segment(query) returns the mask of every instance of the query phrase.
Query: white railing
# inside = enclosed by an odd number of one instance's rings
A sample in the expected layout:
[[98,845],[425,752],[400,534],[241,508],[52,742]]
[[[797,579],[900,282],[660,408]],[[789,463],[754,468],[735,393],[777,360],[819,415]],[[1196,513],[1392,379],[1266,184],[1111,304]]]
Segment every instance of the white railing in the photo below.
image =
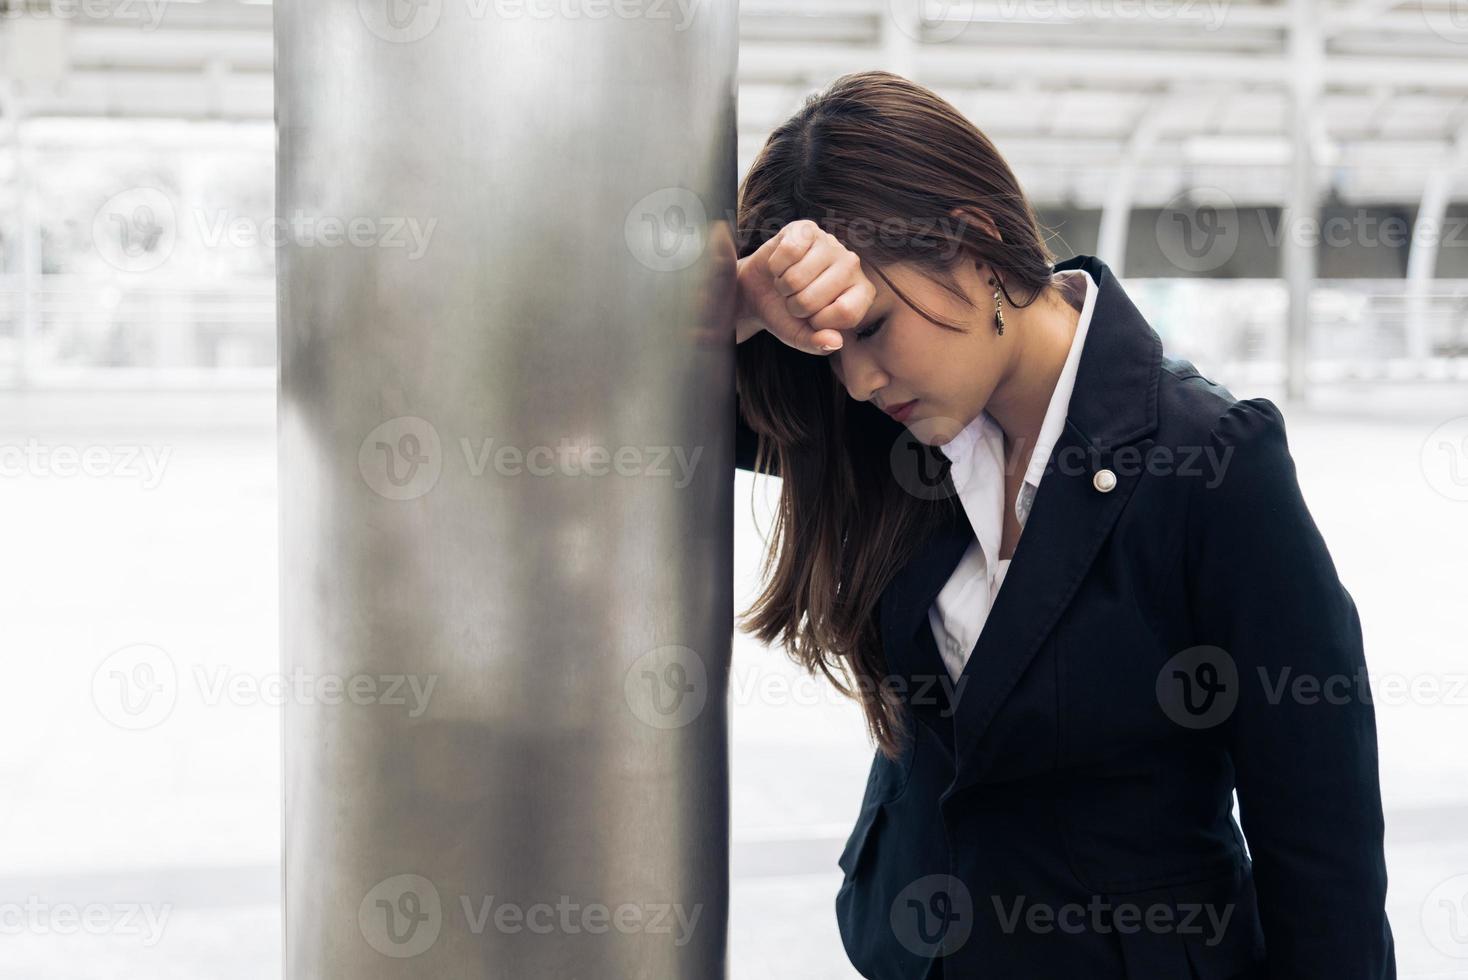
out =
[[[0,387],[127,387],[268,386],[274,383],[276,358],[275,287],[272,279],[229,280],[217,284],[185,283],[129,286],[72,276],[46,276],[28,305],[15,278],[0,277]],[[1317,282],[1310,348],[1310,382],[1468,378],[1468,279],[1434,280],[1420,308],[1430,356],[1423,361],[1406,357],[1410,301],[1402,279],[1327,280]],[[1187,358],[1218,379],[1273,381],[1283,377],[1286,289],[1279,279],[1136,279],[1126,280],[1126,290],[1162,336],[1169,353]]]
[[28,385],[32,387],[127,384],[132,381],[163,385],[225,382],[229,379],[255,379],[250,383],[273,384],[276,357],[276,314],[274,281],[266,278],[206,283],[151,284],[135,286],[68,276],[44,276],[39,290],[26,297],[15,278],[0,278],[0,386]]

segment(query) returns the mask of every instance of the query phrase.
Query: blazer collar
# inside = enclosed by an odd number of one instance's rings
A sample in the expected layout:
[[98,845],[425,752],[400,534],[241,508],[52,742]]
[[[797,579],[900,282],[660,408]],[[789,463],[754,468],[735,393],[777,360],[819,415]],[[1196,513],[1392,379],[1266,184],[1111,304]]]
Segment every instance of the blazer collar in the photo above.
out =
[[[1114,450],[1151,436],[1157,426],[1157,400],[1163,345],[1102,260],[1085,254],[1055,264],[1054,270],[1085,269],[1097,283],[1098,292],[1063,430],[1055,444],[1009,571],[956,687],[951,712],[956,758],[954,792],[982,776],[981,737],[1066,607],[1135,486],[1138,466],[1115,471],[1116,485],[1106,493],[1092,485],[1096,471],[1110,467]],[[879,605],[880,630],[891,673],[947,681],[946,670],[927,645],[916,644],[917,630],[929,628],[926,613],[974,536],[961,506],[955,506],[953,519],[936,530],[886,586]],[[925,689],[914,679],[908,691]]]
[[1079,255],[1054,265],[1055,272],[1084,268],[1097,282],[1098,294],[1090,329],[1083,349],[1067,418],[1096,449],[1106,451],[1134,442],[1156,429],[1158,388],[1163,352],[1161,340],[1127,296],[1105,262],[1091,255]]

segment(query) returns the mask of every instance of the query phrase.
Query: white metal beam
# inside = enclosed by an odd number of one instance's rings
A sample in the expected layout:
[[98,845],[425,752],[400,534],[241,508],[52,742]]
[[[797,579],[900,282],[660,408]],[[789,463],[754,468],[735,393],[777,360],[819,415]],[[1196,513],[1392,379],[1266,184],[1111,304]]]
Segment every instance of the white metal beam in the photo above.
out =
[[1447,209],[1455,182],[1468,165],[1468,121],[1464,121],[1450,149],[1441,161],[1428,175],[1413,226],[1406,273],[1407,312],[1406,323],[1407,355],[1412,360],[1425,361],[1430,353],[1430,339],[1426,320],[1427,298],[1435,270]]

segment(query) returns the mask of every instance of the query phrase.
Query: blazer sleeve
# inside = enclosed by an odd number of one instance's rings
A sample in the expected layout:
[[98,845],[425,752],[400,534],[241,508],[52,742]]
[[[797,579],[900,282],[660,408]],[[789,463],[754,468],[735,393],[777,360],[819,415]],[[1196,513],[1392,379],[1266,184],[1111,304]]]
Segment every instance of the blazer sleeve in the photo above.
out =
[[[760,437],[745,422],[739,397],[736,390],[735,399],[735,423],[736,427],[735,442],[735,464],[737,468],[755,472],[755,461]],[[778,459],[772,455],[768,465],[768,475],[779,476]]]
[[1340,581],[1324,541],[1302,497],[1279,409],[1266,397],[1236,401],[1218,419],[1208,441],[1218,468],[1190,489],[1187,524],[1189,594],[1199,643],[1221,647],[1237,669],[1238,701],[1222,725],[1234,766],[1241,822],[1251,856],[1270,978],[1277,980],[1382,980],[1396,977],[1393,938],[1385,911],[1386,875],[1375,719],[1366,672],[1361,625],[1354,601]]

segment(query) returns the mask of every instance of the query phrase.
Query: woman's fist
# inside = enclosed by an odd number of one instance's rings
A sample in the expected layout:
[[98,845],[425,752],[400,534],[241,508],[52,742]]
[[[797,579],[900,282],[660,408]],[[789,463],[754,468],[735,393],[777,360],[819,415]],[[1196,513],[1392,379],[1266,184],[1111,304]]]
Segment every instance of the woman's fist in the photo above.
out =
[[808,353],[824,355],[843,346],[842,332],[853,328],[863,320],[876,296],[875,287],[863,272],[860,258],[810,219],[788,223],[754,253],[738,261],[739,307],[737,317],[737,342],[741,342],[764,328],[789,346]]

